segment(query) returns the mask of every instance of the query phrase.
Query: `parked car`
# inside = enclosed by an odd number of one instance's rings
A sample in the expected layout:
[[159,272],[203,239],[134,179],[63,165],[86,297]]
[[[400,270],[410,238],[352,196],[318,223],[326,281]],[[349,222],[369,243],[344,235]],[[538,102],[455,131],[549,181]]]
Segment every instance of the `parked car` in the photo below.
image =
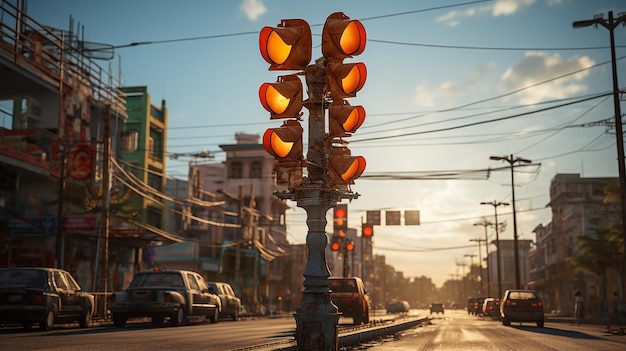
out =
[[78,322],[80,327],[85,328],[90,325],[94,310],[94,296],[82,290],[70,273],[64,270],[52,268],[1,268],[0,273],[0,323],[20,323],[25,329],[29,329],[37,322],[41,330],[50,330],[56,323],[69,323]]
[[484,301],[485,297],[470,297],[468,300],[468,305],[467,309],[469,314],[477,315],[481,315],[482,313],[482,308]]
[[113,322],[116,327],[124,327],[129,318],[140,317],[149,317],[154,325],[162,325],[168,320],[172,326],[183,325],[189,318],[202,319],[207,318],[213,323],[218,323],[221,305],[219,296],[212,293],[203,277],[196,272],[184,270],[157,270],[153,271],[145,271],[137,273],[127,289],[121,292],[116,292],[109,296],[109,308]]
[[486,298],[483,303],[482,311],[482,315],[490,317],[493,319],[499,319],[499,299],[498,299],[491,297],[490,298]]
[[506,290],[500,304],[500,315],[503,325],[508,326],[513,322],[536,322],[538,327],[544,327],[544,312],[542,300],[534,290]]
[[221,307],[220,318],[225,317],[229,317],[236,321],[239,320],[240,315],[242,307],[240,298],[236,295],[230,284],[223,282],[207,282],[208,285],[212,292],[216,294],[220,297],[221,303]]
[[391,302],[386,305],[386,311],[388,314],[393,313],[408,313],[410,309],[410,305],[407,301],[403,300],[392,300]]
[[444,305],[441,303],[431,303],[430,306],[430,313],[439,313],[444,314]]
[[367,292],[361,279],[357,277],[330,277],[328,279],[331,292],[331,300],[338,308],[344,317],[352,317],[354,325],[359,325],[363,323],[369,323],[370,300]]

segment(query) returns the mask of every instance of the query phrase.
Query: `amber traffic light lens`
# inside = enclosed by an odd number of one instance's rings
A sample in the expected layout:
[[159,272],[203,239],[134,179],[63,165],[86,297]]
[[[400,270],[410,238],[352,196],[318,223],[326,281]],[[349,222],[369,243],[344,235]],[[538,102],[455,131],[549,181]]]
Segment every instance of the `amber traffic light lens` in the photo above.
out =
[[266,150],[269,153],[275,156],[282,158],[286,157],[290,153],[293,148],[294,142],[285,141],[280,138],[280,136],[271,129],[267,129],[265,133],[263,139],[263,143]]
[[346,181],[357,178],[362,174],[365,168],[366,162],[364,157],[360,156],[356,156],[352,161],[347,169],[341,174],[341,178]]
[[284,42],[282,38],[275,32],[273,28],[266,27],[262,29],[260,37],[260,44],[262,56],[271,63],[282,64],[287,60],[291,52],[292,46]]
[[273,86],[269,83],[262,84],[259,92],[259,96],[263,106],[267,111],[277,114],[283,114],[289,105],[291,100],[283,95]]
[[357,63],[352,67],[347,75],[341,79],[341,83],[343,91],[347,94],[351,94],[357,92],[362,88],[365,83],[366,78],[367,74],[365,65],[362,63]]
[[310,27],[306,21],[299,19],[293,19],[289,20],[282,20],[278,27],[266,27],[262,28],[259,38],[259,48],[262,56],[270,65],[269,70],[297,70],[304,69],[310,62],[312,53],[311,34]]
[[362,24],[358,21],[351,21],[345,28],[341,36],[340,42],[340,46],[343,52],[348,55],[357,55],[363,52],[365,47],[366,37],[365,30]]

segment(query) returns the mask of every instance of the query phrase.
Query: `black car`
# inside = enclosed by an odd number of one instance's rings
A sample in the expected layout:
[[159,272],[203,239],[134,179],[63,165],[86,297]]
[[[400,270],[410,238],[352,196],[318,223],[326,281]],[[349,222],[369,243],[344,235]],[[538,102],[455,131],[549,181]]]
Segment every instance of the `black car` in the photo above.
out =
[[217,294],[220,298],[221,302],[221,307],[220,318],[225,317],[229,317],[236,321],[239,320],[240,315],[242,306],[240,298],[236,295],[230,284],[223,282],[207,282],[213,293]]
[[435,313],[439,313],[443,314],[445,313],[444,306],[442,303],[431,303],[430,306],[430,312],[431,314]]
[[345,317],[352,317],[354,325],[359,325],[363,323],[369,323],[370,300],[361,278],[355,277],[330,277],[328,279],[331,298],[332,303],[336,305],[340,313]]
[[81,328],[89,327],[94,310],[94,296],[82,290],[70,273],[64,270],[52,268],[4,268],[0,269],[0,323],[18,323],[28,330],[37,322],[41,330],[50,330],[57,323],[69,323],[78,322]]
[[508,326],[513,322],[535,322],[539,328],[544,326],[544,312],[542,300],[534,290],[506,290],[500,303],[500,315],[503,325]]
[[114,325],[118,327],[124,327],[129,318],[140,317],[150,317],[154,325],[162,325],[167,321],[174,326],[183,325],[189,318],[202,319],[208,318],[213,323],[218,322],[221,305],[219,297],[213,293],[202,276],[196,272],[183,270],[158,270],[154,271],[145,271],[137,273],[127,289],[121,292],[112,293],[109,298],[109,307]]

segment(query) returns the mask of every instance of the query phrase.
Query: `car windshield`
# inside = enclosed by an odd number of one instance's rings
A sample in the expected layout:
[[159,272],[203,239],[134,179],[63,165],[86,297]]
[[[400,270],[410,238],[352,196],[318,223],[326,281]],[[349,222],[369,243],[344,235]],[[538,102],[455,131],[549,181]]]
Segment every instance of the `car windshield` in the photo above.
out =
[[352,292],[357,291],[357,286],[355,281],[353,280],[329,280],[329,288],[334,292]]
[[47,275],[45,271],[34,269],[9,269],[9,270],[0,270],[0,288],[22,288],[45,289],[47,285]]
[[152,287],[159,286],[178,287],[182,287],[184,286],[182,278],[180,274],[176,273],[152,273],[143,275],[146,276],[142,279],[138,276],[134,279],[130,286],[131,287]]
[[537,295],[533,292],[517,291],[511,291],[509,297],[510,299],[519,300],[528,300],[537,299]]

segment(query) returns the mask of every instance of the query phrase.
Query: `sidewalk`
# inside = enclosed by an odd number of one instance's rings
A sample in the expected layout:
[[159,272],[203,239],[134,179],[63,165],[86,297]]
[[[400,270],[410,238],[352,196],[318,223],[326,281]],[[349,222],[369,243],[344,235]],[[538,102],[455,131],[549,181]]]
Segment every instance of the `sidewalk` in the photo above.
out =
[[[618,335],[626,335],[626,321],[611,320],[611,324],[608,324],[606,318],[585,318],[580,325],[591,325],[604,326],[607,333]],[[556,314],[547,313],[545,316],[545,321],[553,323],[565,323],[575,325],[576,323],[575,317],[571,316],[561,316]]]

